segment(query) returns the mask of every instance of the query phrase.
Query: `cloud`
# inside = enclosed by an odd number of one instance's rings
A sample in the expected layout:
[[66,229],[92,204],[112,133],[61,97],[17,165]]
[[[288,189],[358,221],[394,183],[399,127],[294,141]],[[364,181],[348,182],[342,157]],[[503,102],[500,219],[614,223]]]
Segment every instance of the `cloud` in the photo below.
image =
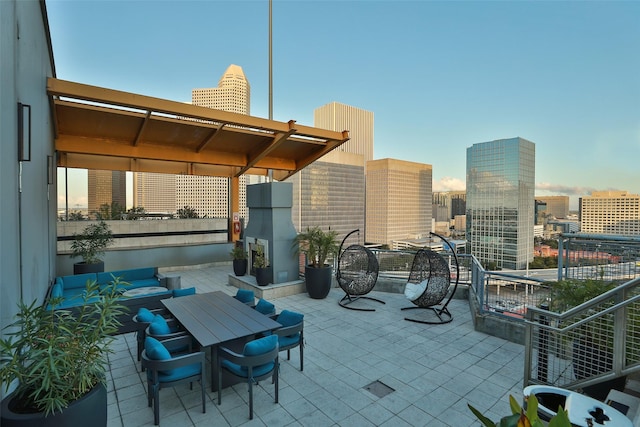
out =
[[614,189],[600,190],[596,188],[591,187],[573,186],[569,186],[557,184],[545,183],[537,183],[536,186],[536,191],[544,192],[549,193],[559,193],[560,195],[577,196],[583,196],[591,194],[594,191],[601,191],[614,190]]
[[465,191],[466,187],[466,182],[457,178],[449,177],[443,177],[441,180],[433,182],[433,191],[437,192],[452,191]]

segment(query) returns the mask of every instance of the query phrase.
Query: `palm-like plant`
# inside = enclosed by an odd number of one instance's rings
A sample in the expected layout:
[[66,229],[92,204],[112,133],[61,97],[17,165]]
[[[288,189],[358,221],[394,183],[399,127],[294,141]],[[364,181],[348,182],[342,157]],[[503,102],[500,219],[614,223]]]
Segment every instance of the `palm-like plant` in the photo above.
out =
[[114,239],[108,224],[104,220],[95,224],[91,224],[84,228],[81,234],[74,234],[74,239],[71,245],[72,252],[71,257],[81,257],[86,264],[92,264],[100,262],[100,258],[104,253],[106,248],[113,243]]
[[296,241],[298,250],[306,255],[309,266],[316,268],[324,267],[326,259],[334,255],[338,252],[339,248],[336,231],[330,230],[326,232],[316,226],[312,228],[308,227],[306,232],[302,232],[296,236]]

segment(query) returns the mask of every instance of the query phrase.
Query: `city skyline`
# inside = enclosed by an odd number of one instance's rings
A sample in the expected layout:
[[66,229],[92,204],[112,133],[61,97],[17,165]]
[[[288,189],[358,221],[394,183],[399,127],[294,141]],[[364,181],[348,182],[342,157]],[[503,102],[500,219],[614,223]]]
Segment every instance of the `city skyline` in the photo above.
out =
[[[311,124],[314,108],[334,101],[375,112],[375,159],[390,158],[433,164],[434,191],[463,190],[465,183],[465,149],[478,142],[519,136],[537,143],[536,195],[568,195],[575,210],[578,198],[596,190],[622,190],[640,194],[640,182],[634,163],[640,152],[640,78],[640,60],[637,50],[640,37],[640,2],[288,2],[274,1],[274,119]],[[252,84],[252,115],[267,117],[267,2],[105,2],[47,1],[58,78],[180,101],[188,100],[192,87],[209,87],[229,64],[241,65]],[[153,40],[144,51],[132,40]],[[205,23],[213,16],[221,17],[214,27]],[[313,27],[323,28],[321,37]]]

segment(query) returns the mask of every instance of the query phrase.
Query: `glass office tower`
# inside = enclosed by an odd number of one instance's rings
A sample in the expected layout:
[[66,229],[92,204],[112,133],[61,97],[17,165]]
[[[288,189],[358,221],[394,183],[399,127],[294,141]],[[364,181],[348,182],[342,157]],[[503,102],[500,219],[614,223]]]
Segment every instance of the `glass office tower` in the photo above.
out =
[[485,267],[494,268],[524,269],[533,258],[534,192],[535,178],[535,144],[522,138],[517,137],[475,144],[467,149],[466,185],[467,189],[466,218],[467,248]]

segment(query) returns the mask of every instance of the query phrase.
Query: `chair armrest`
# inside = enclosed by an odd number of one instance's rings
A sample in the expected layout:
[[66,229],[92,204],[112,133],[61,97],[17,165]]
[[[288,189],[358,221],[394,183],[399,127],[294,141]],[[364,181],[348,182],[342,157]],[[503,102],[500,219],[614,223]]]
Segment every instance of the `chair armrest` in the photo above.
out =
[[259,366],[277,359],[279,351],[279,347],[277,343],[274,349],[264,354],[253,356],[247,356],[240,354],[221,346],[218,349],[218,358],[220,364],[223,358],[224,359],[241,366],[250,367]]
[[193,338],[189,335],[185,334],[177,337],[169,338],[162,340],[162,343],[165,347],[171,353],[174,351],[181,349],[187,346],[190,353],[193,349]]
[[148,358],[144,350],[141,356],[143,366],[152,372],[161,371],[178,368],[198,363],[204,366],[205,360],[205,354],[203,351],[176,356],[168,360],[153,360]]
[[284,336],[288,336],[293,335],[299,332],[302,332],[304,323],[302,322],[299,323],[291,326],[278,328],[272,331],[275,334],[281,337]]

